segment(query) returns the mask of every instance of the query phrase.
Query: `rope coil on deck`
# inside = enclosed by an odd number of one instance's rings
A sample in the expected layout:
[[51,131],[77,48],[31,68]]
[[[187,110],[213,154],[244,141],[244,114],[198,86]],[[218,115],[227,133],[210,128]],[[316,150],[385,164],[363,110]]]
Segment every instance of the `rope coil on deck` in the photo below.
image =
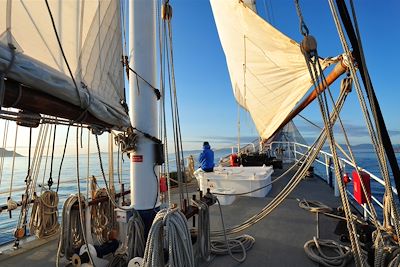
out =
[[[310,259],[324,266],[331,267],[340,266],[344,266],[352,259],[352,254],[350,248],[342,245],[332,240],[318,239],[314,236],[313,240],[310,240],[305,243],[304,248],[305,252]],[[328,256],[323,250],[330,250],[336,254],[332,256]]]

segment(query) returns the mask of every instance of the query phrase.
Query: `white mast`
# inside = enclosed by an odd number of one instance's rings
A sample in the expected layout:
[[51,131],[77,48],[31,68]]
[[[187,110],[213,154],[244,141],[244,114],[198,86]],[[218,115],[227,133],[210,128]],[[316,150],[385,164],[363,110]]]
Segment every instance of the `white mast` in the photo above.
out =
[[[139,74],[143,79],[130,72],[129,86],[130,88],[130,117],[132,126],[138,130],[148,134],[153,137],[157,137],[158,132],[157,99],[153,89],[149,84],[156,86],[156,1],[149,0],[149,1],[138,0],[129,2],[129,66]],[[139,133],[139,138],[137,146],[137,151],[130,153],[130,158],[131,206],[140,211],[153,210],[154,206],[159,206],[158,195],[158,177],[156,177],[157,169],[153,170],[154,166],[154,158],[153,141]]]

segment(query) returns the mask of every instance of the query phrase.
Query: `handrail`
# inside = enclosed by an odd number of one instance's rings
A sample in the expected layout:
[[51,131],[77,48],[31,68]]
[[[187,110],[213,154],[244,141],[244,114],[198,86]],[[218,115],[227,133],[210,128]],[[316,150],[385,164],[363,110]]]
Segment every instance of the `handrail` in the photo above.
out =
[[[269,144],[269,148],[272,149],[276,145],[284,145],[289,147],[294,156],[293,161],[299,161],[297,156],[304,156],[305,154],[301,152],[299,148],[304,148],[308,150],[312,147],[301,143],[296,142],[284,141],[274,141]],[[369,171],[365,169],[358,166],[359,170],[364,172],[370,175],[371,179],[375,181],[380,185],[385,186],[384,180],[378,177]],[[347,165],[356,168],[356,166],[350,161],[344,158],[339,157],[340,165],[345,166]],[[317,159],[314,161],[324,166],[328,170],[333,170],[334,168],[332,164],[328,164],[322,160]],[[358,205],[364,210],[364,217],[366,218],[371,215],[370,211],[367,208],[365,204],[363,205]],[[383,205],[375,196],[371,195],[371,200],[383,210]],[[326,161],[329,158],[333,158],[333,154],[321,150],[319,153],[324,156]],[[336,179],[332,179],[335,181],[334,187],[336,192],[338,193]],[[350,197],[355,200],[355,198],[350,191],[346,190]],[[398,193],[396,189],[392,186],[393,192],[397,195]]]

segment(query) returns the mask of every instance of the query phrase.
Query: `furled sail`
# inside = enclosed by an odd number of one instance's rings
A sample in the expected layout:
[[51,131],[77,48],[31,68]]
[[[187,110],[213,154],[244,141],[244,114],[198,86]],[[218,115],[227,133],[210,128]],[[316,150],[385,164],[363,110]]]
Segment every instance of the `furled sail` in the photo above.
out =
[[[54,27],[45,1],[29,0],[3,0],[0,5],[0,74],[6,72],[6,77],[62,100],[89,112],[95,117],[108,124],[118,128],[123,128],[129,126],[129,118],[121,103],[124,98],[124,88],[123,69],[121,63],[122,48],[120,7],[118,0],[87,1],[81,0],[70,1],[48,0],[50,10],[54,20]],[[75,86],[67,67],[66,60],[69,65],[77,86]],[[59,35],[60,43],[59,45],[55,32]],[[66,62],[62,54],[62,49],[65,54]]]
[[232,84],[233,92],[238,103],[250,113],[260,136],[264,139],[268,139],[277,130],[281,123],[306,93],[312,85],[307,66],[298,44],[273,27],[240,1],[234,0],[228,1],[210,0],[221,43],[224,50]]

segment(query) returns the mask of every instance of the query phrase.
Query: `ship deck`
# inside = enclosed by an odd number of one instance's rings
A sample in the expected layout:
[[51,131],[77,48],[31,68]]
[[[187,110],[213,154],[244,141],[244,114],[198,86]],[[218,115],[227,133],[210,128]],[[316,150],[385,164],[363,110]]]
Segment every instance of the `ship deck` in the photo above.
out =
[[[338,207],[340,204],[340,199],[334,196],[333,189],[318,177],[303,179],[296,189],[273,211],[265,218],[247,230],[243,232],[254,237],[256,241],[252,249],[247,252],[247,258],[245,262],[241,264],[237,262],[228,255],[215,257],[213,261],[205,266],[299,266],[319,266],[318,264],[310,260],[305,253],[303,247],[305,242],[317,235],[317,221],[316,214],[305,210],[299,207],[299,200],[317,200],[331,207]],[[264,198],[237,197],[234,203],[228,206],[222,206],[222,211],[225,223],[227,227],[236,225],[246,219],[257,213],[278,194],[292,176],[294,171],[272,185],[271,192]],[[325,239],[339,240],[339,236],[334,233],[338,220],[323,215],[319,215],[318,224],[320,238]],[[212,229],[221,229],[221,222],[219,210],[217,206],[213,206],[210,210]],[[284,170],[275,170],[272,179],[276,178],[282,174]]]
[[[300,208],[298,204],[300,199],[318,200],[333,208],[340,205],[338,198],[334,196],[333,191],[327,184],[317,177],[304,179],[295,190],[268,216],[244,232],[254,237],[256,241],[252,249],[248,251],[246,261],[240,265],[229,256],[217,256],[210,262],[202,264],[202,266],[300,266],[320,266],[308,259],[303,248],[304,243],[316,236],[317,228],[316,215]],[[26,245],[22,245],[22,249],[15,251],[10,254],[6,251],[0,254],[0,263],[1,267],[22,266],[27,264],[31,267],[42,266],[55,266],[55,258],[57,246],[57,239],[53,239],[46,242],[37,240]],[[232,205],[222,206],[222,210],[226,227],[236,225],[258,212],[277,195],[291,177],[292,173],[288,173],[284,178],[273,184],[271,191],[266,198],[238,197]],[[321,238],[338,240],[338,236],[334,233],[338,220],[320,214],[319,219],[319,233]],[[215,205],[210,208],[211,229],[221,229],[219,208]],[[272,180],[282,174],[284,170],[275,170]]]

